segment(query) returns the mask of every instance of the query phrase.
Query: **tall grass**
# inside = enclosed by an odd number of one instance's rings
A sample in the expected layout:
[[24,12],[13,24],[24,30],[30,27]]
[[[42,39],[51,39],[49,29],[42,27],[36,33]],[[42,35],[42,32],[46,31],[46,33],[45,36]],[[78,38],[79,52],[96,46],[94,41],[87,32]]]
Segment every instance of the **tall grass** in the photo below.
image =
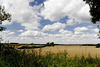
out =
[[37,52],[33,50],[32,53],[33,54],[26,54],[26,53],[25,49],[23,52],[18,51],[14,49],[9,48],[9,50],[6,46],[6,49],[5,47],[3,51],[3,47],[2,50],[0,52],[0,67],[100,67],[100,59],[98,57],[94,58],[93,58],[89,55],[90,56],[86,58],[83,56],[80,58],[79,59],[76,55],[73,59],[68,57],[68,55],[67,51],[62,52],[55,54],[54,54],[50,52],[49,52],[44,56],[41,55],[41,48],[38,54]]

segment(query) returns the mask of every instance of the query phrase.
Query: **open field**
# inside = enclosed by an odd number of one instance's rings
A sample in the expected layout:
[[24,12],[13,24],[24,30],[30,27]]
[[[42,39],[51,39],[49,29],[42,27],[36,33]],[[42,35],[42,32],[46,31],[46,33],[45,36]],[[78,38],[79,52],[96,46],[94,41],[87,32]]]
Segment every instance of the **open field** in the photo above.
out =
[[[31,47],[33,48],[29,49],[31,48],[26,48],[28,45],[20,45],[21,46],[17,45],[19,46],[15,45],[17,46],[14,48],[9,45],[4,44],[6,45],[1,44],[0,47],[1,47],[0,52],[0,67],[100,67],[100,51],[99,53],[100,48],[95,48],[95,46],[78,46],[80,45],[74,46],[73,45],[71,46],[58,45],[54,46],[48,46],[42,45],[42,46],[40,45],[38,49],[37,47],[39,46],[35,45],[32,45],[30,46],[30,44],[29,47]],[[24,47],[22,46],[26,46],[25,47],[24,49],[20,49],[16,48],[17,47]],[[87,56],[90,54],[92,56]],[[32,46],[35,46],[36,47],[34,47]],[[77,55],[78,57],[75,56]],[[45,47],[42,47],[43,46]],[[24,50],[26,51],[23,51]],[[96,57],[97,56],[99,57]]]
[[[57,45],[55,46],[49,46],[42,48],[41,49],[41,55],[44,55],[48,52],[55,53],[55,54],[61,52],[67,51],[69,57],[75,57],[77,54],[78,57],[82,57],[84,55],[86,57],[88,57],[90,55],[93,57],[97,57],[95,56],[100,57],[100,48],[95,48],[95,46],[62,46],[58,45],[60,46]],[[38,51],[36,52],[40,51],[40,48],[37,48],[33,49],[24,49],[29,53],[33,52],[31,51],[33,50]],[[22,48],[21,51],[23,50]]]

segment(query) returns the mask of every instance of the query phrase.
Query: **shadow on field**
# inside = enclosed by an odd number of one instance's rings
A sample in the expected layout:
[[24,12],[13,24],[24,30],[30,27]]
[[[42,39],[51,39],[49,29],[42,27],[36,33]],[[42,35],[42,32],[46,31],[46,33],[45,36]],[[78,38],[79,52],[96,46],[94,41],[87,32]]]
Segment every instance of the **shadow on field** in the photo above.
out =
[[36,48],[40,48],[47,47],[45,45],[43,46],[30,46],[32,47],[28,46],[23,46],[17,49],[31,49]]
[[27,46],[29,45],[23,46],[17,49],[29,49],[38,48],[42,48],[48,46],[55,46],[54,42],[49,43],[49,41],[46,45],[36,46]]

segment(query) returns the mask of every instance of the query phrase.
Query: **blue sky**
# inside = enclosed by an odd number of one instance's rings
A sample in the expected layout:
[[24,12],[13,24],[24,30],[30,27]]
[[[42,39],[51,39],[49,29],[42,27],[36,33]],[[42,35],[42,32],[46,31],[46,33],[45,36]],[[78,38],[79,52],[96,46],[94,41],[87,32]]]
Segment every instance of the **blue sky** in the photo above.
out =
[[97,38],[98,31],[97,26],[96,24],[92,24],[90,20],[91,17],[89,13],[89,6],[82,1],[84,0],[77,0],[77,2],[74,0],[39,0],[15,0],[17,1],[12,0],[8,1],[9,0],[0,0],[0,5],[1,5],[5,6],[5,10],[11,14],[12,15],[11,19],[12,18],[11,22],[5,21],[3,21],[2,26],[7,27],[7,29],[1,33],[3,40],[2,42],[10,42],[27,43],[35,43],[39,44],[42,43],[53,42],[59,44],[89,44],[98,43],[99,41]]

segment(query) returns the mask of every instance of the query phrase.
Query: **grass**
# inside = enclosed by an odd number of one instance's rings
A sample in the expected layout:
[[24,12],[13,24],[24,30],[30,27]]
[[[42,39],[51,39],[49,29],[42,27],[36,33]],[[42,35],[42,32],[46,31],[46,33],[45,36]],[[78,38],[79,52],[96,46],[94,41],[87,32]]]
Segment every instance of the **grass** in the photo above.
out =
[[41,52],[42,50],[40,49],[38,54],[37,52],[33,50],[32,53],[33,54],[26,54],[25,50],[22,52],[18,51],[13,48],[11,48],[7,47],[7,44],[6,47],[1,48],[0,49],[0,67],[100,67],[100,59],[97,57],[93,58],[89,55],[86,59],[83,55],[81,58],[77,57],[77,55],[73,58],[69,58],[68,55],[67,51],[62,52],[55,54],[50,52],[46,52],[48,53],[44,56],[41,56]]
[[0,58],[0,67],[5,67],[10,65],[4,61]]

